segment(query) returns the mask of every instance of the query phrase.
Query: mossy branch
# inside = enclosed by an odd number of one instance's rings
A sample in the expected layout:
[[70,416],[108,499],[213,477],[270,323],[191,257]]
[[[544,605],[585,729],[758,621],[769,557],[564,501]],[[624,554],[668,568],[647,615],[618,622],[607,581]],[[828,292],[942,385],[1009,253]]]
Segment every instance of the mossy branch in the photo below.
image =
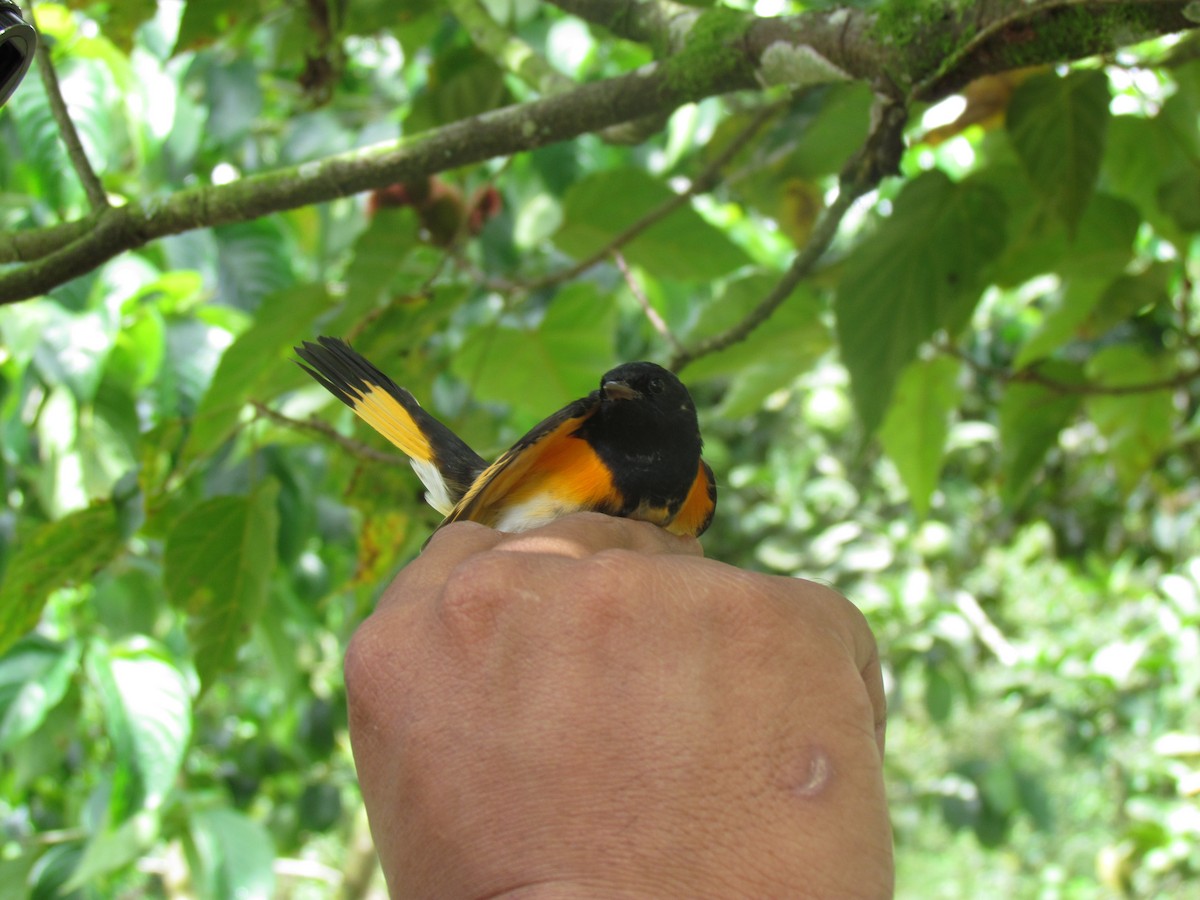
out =
[[169,234],[260,217],[535,148],[643,118],[664,116],[683,104],[719,94],[780,84],[800,88],[837,80],[862,80],[895,103],[946,96],[976,76],[1042,62],[1056,62],[1097,54],[1133,40],[1197,27],[1186,13],[1193,0],[987,0],[963,7],[932,4],[903,35],[885,33],[876,15],[853,9],[822,10],[789,17],[761,18],[720,7],[703,12],[665,0],[555,0],[560,7],[621,34],[677,51],[654,64],[627,74],[449,124],[410,138],[332,156],[316,162],[252,175],[232,184],[185,189],[167,198],[140,201],[121,207],[101,206],[83,220],[0,237],[0,263],[22,263],[0,274],[0,304],[34,297],[87,272],[115,256]]

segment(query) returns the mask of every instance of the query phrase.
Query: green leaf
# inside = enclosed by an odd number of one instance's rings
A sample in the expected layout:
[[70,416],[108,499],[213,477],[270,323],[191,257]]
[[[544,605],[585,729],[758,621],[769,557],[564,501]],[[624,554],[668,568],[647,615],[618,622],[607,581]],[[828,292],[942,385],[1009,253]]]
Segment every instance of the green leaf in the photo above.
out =
[[926,677],[924,698],[926,710],[932,721],[939,724],[945,722],[952,709],[955,690],[952,681],[935,665],[930,665],[925,672]]
[[1071,71],[1065,76],[1050,74],[1035,76],[1022,83],[1015,91],[1007,111],[1006,126],[1015,150],[1032,182],[1045,194],[1046,201],[1065,222],[1070,233],[1074,232],[1094,190],[1103,154],[1108,123],[1110,98],[1107,78],[1103,71]]
[[1163,182],[1158,188],[1157,197],[1159,206],[1174,222],[1181,231],[1188,233],[1200,232],[1200,173],[1193,168],[1184,171]]
[[949,428],[950,415],[956,407],[961,393],[958,383],[960,364],[950,357],[941,356],[916,362],[906,368],[897,384],[893,400],[879,433],[883,447],[897,468],[917,515],[923,517],[928,513],[932,494],[937,484]]
[[418,219],[413,209],[394,209],[382,208],[377,212],[368,226],[357,238],[353,247],[353,257],[346,271],[346,304],[356,311],[350,318],[352,322],[383,300],[399,274],[403,271],[409,249],[416,245],[418,234]]
[[116,46],[127,54],[132,50],[134,36],[137,29],[147,20],[153,17],[157,8],[156,0],[123,0],[123,3],[113,4],[108,11],[104,30]]
[[452,371],[467,384],[476,398],[507,404],[531,425],[560,407],[595,390],[603,373],[613,366],[612,332],[615,313],[613,305],[590,283],[574,283],[561,290],[552,301],[541,324],[530,330],[497,325],[474,331],[452,361]]
[[39,728],[47,715],[65,696],[79,660],[79,647],[74,641],[59,645],[35,635],[20,641],[0,659],[0,751],[8,750]]
[[425,88],[411,103],[403,125],[405,134],[413,134],[433,128],[444,123],[468,118],[511,103],[512,96],[507,86],[504,72],[495,61],[471,44],[455,46],[433,58]]
[[74,872],[60,890],[65,895],[89,886],[94,886],[99,878],[124,868],[140,857],[157,840],[159,823],[156,814],[144,811],[133,815],[115,828],[106,828],[91,837],[86,844]]
[[[1075,416],[1081,405],[1081,394],[1059,391],[1035,382],[1012,381],[1007,386],[999,404],[999,420],[1001,451],[1001,466],[1004,473],[1003,494],[1008,502],[1014,502],[1024,495],[1049,449],[1054,446],[1061,431]],[[1038,367],[1038,373],[1054,381],[1070,385],[1084,382],[1080,367],[1060,362],[1050,362]]]
[[323,287],[311,285],[271,295],[264,301],[253,322],[224,353],[196,411],[193,427],[184,451],[185,460],[195,460],[209,455],[232,434],[244,405],[279,368],[291,365],[287,358],[293,346],[310,333],[313,319],[331,303]]
[[[585,258],[605,247],[615,236],[676,195],[660,181],[638,169],[621,168],[604,170],[587,176],[569,189],[564,200],[562,226],[554,237],[555,244],[565,252],[579,259]],[[625,258],[656,277],[688,281],[710,281],[750,263],[750,258],[719,229],[709,223],[688,204],[684,204],[622,247]]]
[[1069,254],[1058,267],[1065,277],[1114,277],[1122,272],[1132,257],[1134,243],[1141,220],[1136,208],[1125,200],[1101,193],[1094,196],[1088,205],[1074,237]]
[[188,846],[193,884],[201,898],[215,900],[236,897],[240,900],[269,900],[274,894],[273,864],[275,855],[270,836],[259,824],[231,808],[196,809],[191,813]]
[[38,861],[37,851],[30,850],[22,855],[11,859],[0,859],[0,900],[29,900],[29,889],[32,872]]
[[276,557],[278,518],[276,503],[278,484],[265,481],[249,497],[223,496],[204,501],[182,515],[168,534],[164,556],[164,583],[172,603],[189,614],[189,635],[195,647],[195,666],[205,684],[230,665],[264,606]]
[[187,0],[172,55],[207,45],[227,34],[241,21],[258,15],[262,0]]
[[140,810],[157,810],[174,786],[192,730],[191,699],[185,678],[164,652],[140,638],[116,647],[95,642],[88,656],[88,668],[104,713],[106,731],[111,741],[116,761],[110,813],[112,823],[123,822]]
[[1102,295],[1108,279],[1102,276],[1098,278],[1086,278],[1074,279],[1065,285],[1058,303],[1048,311],[1038,329],[1021,348],[1014,361],[1014,367],[1020,369],[1048,356],[1075,337],[1082,323],[1086,321]]
[[955,183],[935,169],[910,182],[896,199],[894,213],[851,254],[835,302],[838,338],[843,359],[850,372],[856,407],[867,431],[872,433],[881,422],[900,372],[912,361],[919,345],[941,328],[955,333],[967,324],[985,283],[983,268],[1004,248],[1004,208],[996,192],[971,182]]
[[54,591],[67,585],[86,581],[116,555],[122,544],[119,524],[110,504],[101,504],[68,515],[54,522],[43,524],[19,542],[0,586],[0,653],[8,649],[14,642],[37,624],[49,595]]
[[[831,348],[832,336],[824,318],[822,302],[809,290],[799,287],[776,311],[769,320],[743,340],[725,349],[701,358],[686,369],[686,380],[693,381],[714,378],[729,379],[729,388],[718,411],[722,417],[736,418],[757,411],[765,398],[811,368]],[[758,274],[729,282],[713,302],[704,307],[687,337],[687,343],[693,344],[722,332],[744,319],[775,286],[778,276]]]
[[[1171,390],[1161,390],[1108,395],[1100,394],[1088,396],[1085,410],[1108,442],[1108,455],[1122,490],[1128,492],[1154,467],[1159,457],[1171,444],[1176,412]],[[1129,345],[1114,345],[1099,352],[1088,362],[1087,373],[1099,386],[1116,388],[1150,384],[1168,376],[1171,367],[1162,359],[1149,356],[1139,348]]]
[[266,218],[227,225],[212,229],[216,241],[220,296],[223,303],[247,311],[255,311],[266,297],[286,289],[296,280],[293,265],[295,252],[276,220]]

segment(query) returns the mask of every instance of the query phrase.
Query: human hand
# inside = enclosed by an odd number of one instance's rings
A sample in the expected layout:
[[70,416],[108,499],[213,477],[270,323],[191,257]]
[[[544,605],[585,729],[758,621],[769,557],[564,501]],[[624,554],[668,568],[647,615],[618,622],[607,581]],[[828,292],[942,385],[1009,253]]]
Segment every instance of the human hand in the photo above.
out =
[[807,581],[752,573],[703,558],[698,543],[645,523],[581,513],[524,534],[504,534],[468,522],[439,530],[424,553],[400,573],[352,640],[345,659],[352,742],[373,836],[394,897],[884,897],[890,895],[894,866],[881,767],[885,706],[875,641],[858,609],[832,590]]

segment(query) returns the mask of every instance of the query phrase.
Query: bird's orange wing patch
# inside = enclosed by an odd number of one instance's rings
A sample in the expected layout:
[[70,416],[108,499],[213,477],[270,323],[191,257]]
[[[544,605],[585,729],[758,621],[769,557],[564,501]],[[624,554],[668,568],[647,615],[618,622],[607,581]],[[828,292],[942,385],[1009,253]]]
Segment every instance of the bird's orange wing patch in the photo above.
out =
[[710,467],[702,459],[699,464],[697,475],[688,494],[673,520],[666,527],[668,531],[680,535],[698,536],[706,530],[711,522],[715,511],[717,490],[714,476]]
[[538,431],[504,454],[483,473],[445,522],[469,520],[504,530],[517,531],[538,525],[574,511],[587,510],[616,512],[624,500],[614,489],[611,473],[585,440],[575,437],[574,433],[594,410],[588,409],[581,414],[565,416],[558,421],[548,420]]

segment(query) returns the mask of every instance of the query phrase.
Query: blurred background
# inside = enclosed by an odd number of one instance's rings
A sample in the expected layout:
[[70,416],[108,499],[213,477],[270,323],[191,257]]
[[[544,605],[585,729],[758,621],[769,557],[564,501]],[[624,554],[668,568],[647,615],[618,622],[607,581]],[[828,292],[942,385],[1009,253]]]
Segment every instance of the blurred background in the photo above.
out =
[[[321,333],[343,336],[488,457],[624,359],[675,360],[696,398],[721,497],[706,554],[748,568],[830,582],[862,608],[879,637],[891,707],[887,765],[901,897],[1196,897],[1200,866],[1200,314],[1195,292],[1200,205],[1200,44],[1190,35],[1126,43],[1068,67],[1049,54],[1020,70],[984,76],[944,102],[913,106],[899,176],[884,179],[846,212],[830,249],[760,328],[724,349],[690,353],[751,314],[829,215],[839,171],[867,136],[871,89],[850,81],[793,91],[747,91],[683,106],[624,143],[601,133],[282,213],[187,230],[64,277],[42,297],[0,305],[0,897],[383,897],[349,754],[340,659],[350,633],[438,521],[407,464],[291,363],[293,344]],[[650,47],[533,0],[237,0],[36,3],[36,25],[58,76],[54,90],[32,69],[0,116],[0,283],[104,204],[155,211],[186,190],[236,190],[250,174],[291,166],[313,179],[328,158],[557,91],[553,78],[505,64],[518,45],[571,80],[594,82],[651,62]],[[938,4],[860,0],[850,10],[876,13],[874,39],[903,43],[934,22]],[[734,10],[783,16],[834,4],[734,1]],[[60,95],[90,169],[65,150]]]

